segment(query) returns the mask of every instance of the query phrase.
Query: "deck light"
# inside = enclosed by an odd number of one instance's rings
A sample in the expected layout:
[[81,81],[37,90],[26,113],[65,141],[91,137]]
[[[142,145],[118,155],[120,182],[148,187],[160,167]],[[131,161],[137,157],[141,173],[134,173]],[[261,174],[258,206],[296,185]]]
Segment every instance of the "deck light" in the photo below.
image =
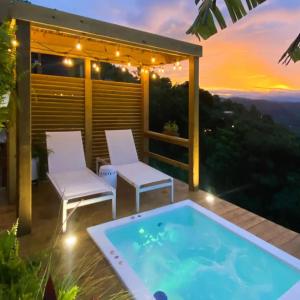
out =
[[66,246],[71,249],[72,248],[73,248],[77,241],[77,237],[74,235],[71,234],[67,236],[64,240]]
[[76,45],[76,49],[79,51],[81,51],[82,50],[82,46],[79,40]]
[[215,198],[212,194],[208,194],[206,197],[207,202],[212,203],[214,202]]
[[17,40],[16,39],[12,39],[12,41],[11,42],[13,47],[17,47],[19,44]]

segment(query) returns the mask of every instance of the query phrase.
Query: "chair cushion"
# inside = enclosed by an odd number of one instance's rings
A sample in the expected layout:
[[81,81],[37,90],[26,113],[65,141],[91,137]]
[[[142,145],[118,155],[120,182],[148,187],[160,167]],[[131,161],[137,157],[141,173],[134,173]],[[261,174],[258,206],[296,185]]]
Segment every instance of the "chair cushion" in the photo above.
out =
[[110,186],[101,178],[87,168],[81,170],[55,173],[49,173],[48,176],[52,182],[59,194],[63,200],[69,200],[84,197],[90,196],[103,193],[112,193],[114,190],[114,188]]
[[144,185],[147,185],[156,184],[163,181],[169,181],[173,178],[151,167],[146,164],[139,161],[139,162],[129,164],[117,165],[115,166],[118,172],[119,176],[120,176],[125,180],[136,187],[140,187]]

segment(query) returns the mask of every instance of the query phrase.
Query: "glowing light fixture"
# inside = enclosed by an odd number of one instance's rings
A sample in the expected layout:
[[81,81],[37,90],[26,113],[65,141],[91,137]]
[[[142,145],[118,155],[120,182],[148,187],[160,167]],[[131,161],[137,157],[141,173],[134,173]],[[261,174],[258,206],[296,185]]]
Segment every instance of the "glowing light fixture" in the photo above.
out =
[[157,76],[154,72],[152,75],[152,79],[156,79],[157,77]]
[[79,51],[81,51],[82,50],[82,46],[79,40],[76,45],[76,49]]
[[120,51],[118,50],[117,49],[115,53],[116,57],[120,57]]
[[121,68],[122,72],[126,72],[126,68],[124,66]]
[[127,63],[128,67],[131,67],[131,62],[129,62]]
[[17,40],[16,39],[12,39],[12,41],[11,42],[13,47],[17,47],[19,44]]
[[206,197],[207,202],[212,203],[214,202],[215,198],[212,194],[208,194]]
[[96,69],[98,65],[95,63],[93,63],[92,66],[95,70]]
[[65,245],[70,249],[74,247],[74,246],[77,242],[77,237],[74,235],[71,234],[67,236],[66,237],[64,240]]
[[180,62],[178,60],[176,63],[177,68],[179,65],[180,67]]
[[64,64],[65,65],[69,67],[72,67],[74,64],[73,60],[69,58],[64,58],[63,62]]
[[155,63],[156,62],[156,58],[154,57],[152,57],[151,60],[152,63]]

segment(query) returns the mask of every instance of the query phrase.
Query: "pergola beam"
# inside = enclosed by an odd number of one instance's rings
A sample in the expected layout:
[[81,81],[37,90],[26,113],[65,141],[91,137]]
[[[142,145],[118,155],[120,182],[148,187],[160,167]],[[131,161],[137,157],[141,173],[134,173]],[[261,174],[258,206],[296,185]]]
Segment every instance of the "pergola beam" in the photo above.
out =
[[137,47],[141,47],[145,49],[162,51],[165,50],[170,53],[197,56],[202,56],[202,47],[197,45],[185,42],[130,28],[97,20],[43,7],[31,4],[7,0],[0,0],[0,6],[2,11],[0,15],[6,15],[9,17],[22,20],[29,21],[38,25],[48,26],[50,28],[55,28],[64,29],[73,32],[84,33],[88,36],[93,37],[100,37],[108,41],[130,45]]

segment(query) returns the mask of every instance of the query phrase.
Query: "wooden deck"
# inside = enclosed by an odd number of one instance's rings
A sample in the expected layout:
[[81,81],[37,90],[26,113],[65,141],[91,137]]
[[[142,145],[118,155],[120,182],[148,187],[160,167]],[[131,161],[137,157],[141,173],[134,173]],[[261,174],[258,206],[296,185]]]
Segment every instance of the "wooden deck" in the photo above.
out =
[[[48,181],[33,187],[33,229],[31,234],[20,238],[22,254],[27,255],[32,255],[51,247],[53,240],[53,236],[57,236],[54,264],[55,272],[76,274],[84,274],[80,281],[81,285],[89,288],[84,290],[81,299],[90,299],[95,295],[100,299],[108,300],[117,299],[131,299],[122,284],[101,253],[89,237],[85,229],[90,226],[111,220],[111,207],[109,202],[102,203],[80,208],[75,212],[69,224],[69,232],[75,233],[78,241],[71,251],[64,243],[65,235],[55,235],[55,229],[59,221],[58,217],[60,206],[59,200]],[[189,192],[186,184],[176,180],[175,189],[175,202],[189,198],[209,209],[228,220],[300,259],[300,234],[294,232],[243,209],[221,199],[216,199],[210,204],[206,199],[206,193],[202,191],[196,192]],[[118,217],[124,217],[135,213],[134,190],[121,181],[118,185],[118,194],[117,211]],[[160,190],[144,194],[141,199],[141,211],[147,210],[168,204],[168,192]],[[8,228],[15,219],[15,207],[7,205],[0,201],[0,228]],[[2,194],[0,198],[4,199]]]

